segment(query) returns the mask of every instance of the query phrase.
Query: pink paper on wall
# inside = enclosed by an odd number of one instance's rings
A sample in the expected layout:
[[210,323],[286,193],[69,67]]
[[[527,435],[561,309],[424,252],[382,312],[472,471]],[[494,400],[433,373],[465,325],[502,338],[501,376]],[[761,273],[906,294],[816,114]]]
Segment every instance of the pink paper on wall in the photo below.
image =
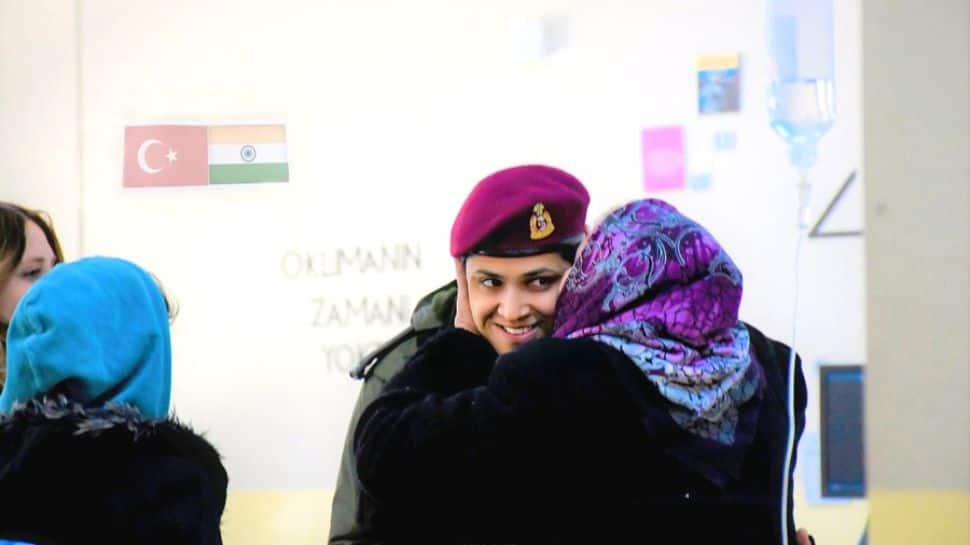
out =
[[667,126],[644,129],[641,136],[642,146],[643,180],[647,192],[684,189],[686,184],[684,145],[684,132],[682,126]]

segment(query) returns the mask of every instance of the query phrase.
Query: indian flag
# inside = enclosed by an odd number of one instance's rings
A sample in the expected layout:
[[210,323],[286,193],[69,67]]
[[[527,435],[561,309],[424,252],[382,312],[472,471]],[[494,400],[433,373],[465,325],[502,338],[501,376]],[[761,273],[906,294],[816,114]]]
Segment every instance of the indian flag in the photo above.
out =
[[227,184],[261,182],[286,182],[289,178],[284,125],[224,125],[208,127],[208,154],[209,184]]

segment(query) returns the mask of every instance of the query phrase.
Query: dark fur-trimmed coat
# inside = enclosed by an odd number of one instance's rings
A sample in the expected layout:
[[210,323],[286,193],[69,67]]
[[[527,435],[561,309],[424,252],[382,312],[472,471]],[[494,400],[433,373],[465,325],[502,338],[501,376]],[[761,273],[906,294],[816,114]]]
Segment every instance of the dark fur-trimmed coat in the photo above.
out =
[[[713,483],[670,454],[687,440],[684,431],[647,416],[666,402],[638,368],[623,353],[591,339],[543,339],[529,343],[495,361],[496,354],[485,339],[461,330],[447,330],[427,344],[362,415],[355,438],[358,476],[363,493],[378,507],[364,523],[389,543],[517,544],[536,543],[645,543],[692,545],[716,543],[774,545],[780,542],[782,473],[787,429],[786,388],[788,348],[749,327],[756,360],[763,369],[765,382],[754,439],[728,482]],[[806,388],[799,363],[795,377],[796,442],[804,426]],[[791,543],[795,543],[789,487],[787,528]]]
[[156,422],[148,421],[131,405],[114,405],[88,410],[59,394],[32,401],[0,417],[0,539],[20,540],[43,545],[100,544],[216,545],[221,543],[220,522],[226,499],[227,475],[215,448],[185,425],[173,419]]

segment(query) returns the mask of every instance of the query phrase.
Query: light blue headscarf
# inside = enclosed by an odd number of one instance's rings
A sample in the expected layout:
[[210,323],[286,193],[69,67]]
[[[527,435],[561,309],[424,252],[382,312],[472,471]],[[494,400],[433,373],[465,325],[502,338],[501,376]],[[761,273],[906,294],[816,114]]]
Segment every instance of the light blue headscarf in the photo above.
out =
[[86,406],[102,406],[107,403],[128,403],[138,408],[146,419],[159,420],[167,417],[171,387],[171,355],[168,311],[160,288],[148,273],[133,263],[116,258],[92,257],[56,266],[29,289],[16,308],[10,322],[7,340],[7,379],[0,397],[0,412],[9,413],[16,403],[24,403],[66,382],[74,400]]

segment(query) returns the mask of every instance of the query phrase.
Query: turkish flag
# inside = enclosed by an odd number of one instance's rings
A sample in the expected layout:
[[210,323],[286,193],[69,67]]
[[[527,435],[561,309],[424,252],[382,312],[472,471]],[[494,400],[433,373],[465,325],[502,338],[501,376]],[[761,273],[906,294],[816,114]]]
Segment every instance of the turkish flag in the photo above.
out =
[[123,177],[123,187],[191,186],[208,184],[208,146],[206,126],[173,125],[155,125],[153,126],[130,126],[125,128],[125,147]]

